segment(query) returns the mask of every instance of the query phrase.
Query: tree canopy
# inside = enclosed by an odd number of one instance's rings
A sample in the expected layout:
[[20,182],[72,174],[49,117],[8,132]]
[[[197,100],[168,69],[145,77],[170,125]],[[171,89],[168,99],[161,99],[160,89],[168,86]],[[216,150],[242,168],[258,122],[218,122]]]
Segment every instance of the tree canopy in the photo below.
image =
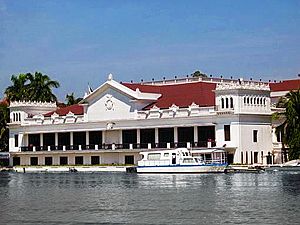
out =
[[208,76],[204,73],[200,71],[196,71],[190,75],[193,77],[206,77]]
[[0,151],[8,151],[8,147],[9,133],[7,126],[7,124],[9,121],[9,110],[7,105],[5,104],[0,104]]
[[278,106],[284,107],[285,111],[282,113],[277,113],[276,116],[277,118],[284,117],[284,122],[275,129],[277,134],[282,133],[282,143],[287,146],[288,146],[289,150],[289,160],[298,159],[300,156],[300,89],[298,90],[287,93],[284,97],[279,100]]
[[22,100],[29,101],[43,101],[41,102],[57,101],[57,97],[53,94],[52,89],[60,86],[58,81],[51,80],[50,77],[39,72],[35,72],[35,74],[28,73],[24,74],[19,74],[18,76],[12,75],[11,79],[12,85],[6,88],[5,93],[9,101],[19,101],[17,100],[24,101]]
[[67,106],[73,105],[78,103],[83,99],[81,98],[75,98],[73,91],[71,94],[67,94],[66,96]]

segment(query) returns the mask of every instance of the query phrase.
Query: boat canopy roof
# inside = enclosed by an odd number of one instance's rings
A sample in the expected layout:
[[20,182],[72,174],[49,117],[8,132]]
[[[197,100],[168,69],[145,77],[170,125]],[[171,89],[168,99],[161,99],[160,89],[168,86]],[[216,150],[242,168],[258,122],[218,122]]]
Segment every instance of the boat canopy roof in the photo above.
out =
[[203,153],[201,154],[210,153],[222,153],[227,152],[223,149],[219,149],[219,148],[217,149],[205,149],[191,150],[191,153],[201,153],[199,154]]
[[143,154],[156,153],[173,153],[182,152],[186,152],[190,151],[186,148],[176,148],[176,149],[160,150],[145,151],[139,152],[139,154]]

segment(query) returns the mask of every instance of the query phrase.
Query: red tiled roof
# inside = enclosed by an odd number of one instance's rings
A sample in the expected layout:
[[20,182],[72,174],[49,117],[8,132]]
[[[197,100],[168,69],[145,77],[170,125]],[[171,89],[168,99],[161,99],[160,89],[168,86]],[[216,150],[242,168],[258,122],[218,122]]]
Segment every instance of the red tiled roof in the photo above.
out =
[[281,91],[285,91],[298,90],[300,87],[300,79],[295,79],[297,80],[285,80],[281,82],[277,83],[270,83],[270,88],[272,92]]
[[76,104],[74,105],[73,105],[57,109],[57,110],[44,114],[45,118],[46,117],[50,116],[55,113],[54,112],[61,116],[64,116],[70,112],[74,113],[76,115],[82,115],[83,113],[83,106],[81,105]]
[[160,108],[168,108],[174,104],[180,107],[186,107],[190,106],[193,102],[201,106],[215,106],[215,94],[213,91],[216,87],[216,83],[196,82],[195,83],[191,83],[168,85],[149,85],[126,83],[121,83],[125,86],[133,90],[137,88],[142,92],[155,93],[159,93],[163,95],[155,102],[144,108],[149,109],[154,105]]
[[4,98],[0,100],[0,105],[4,105],[8,106],[9,104],[8,99],[6,98]]

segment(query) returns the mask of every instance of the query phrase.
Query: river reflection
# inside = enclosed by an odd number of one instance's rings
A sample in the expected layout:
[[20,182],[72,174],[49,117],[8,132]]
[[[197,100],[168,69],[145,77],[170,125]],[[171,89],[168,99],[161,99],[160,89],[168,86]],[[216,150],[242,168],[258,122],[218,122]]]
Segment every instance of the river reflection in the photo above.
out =
[[117,173],[55,173],[37,174],[0,173],[0,224],[7,224],[280,224],[298,224],[298,215],[300,215],[300,173],[281,173],[246,174],[222,174],[178,175],[148,175]]

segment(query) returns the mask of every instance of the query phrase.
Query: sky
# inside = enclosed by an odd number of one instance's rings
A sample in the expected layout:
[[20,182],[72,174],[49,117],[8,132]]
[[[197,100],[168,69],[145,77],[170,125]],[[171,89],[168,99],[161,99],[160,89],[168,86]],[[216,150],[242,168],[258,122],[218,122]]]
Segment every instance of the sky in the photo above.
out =
[[125,82],[156,79],[182,77],[199,70],[209,75],[249,79],[277,80],[298,78],[300,71],[300,0],[195,0],[159,0],[144,1],[124,0],[46,0],[0,0],[0,97],[2,97],[6,87],[11,84],[10,77],[15,74],[39,71],[60,82],[61,87],[53,91],[61,101],[65,101],[65,95],[74,91],[76,97],[82,97],[87,89],[88,83],[94,89],[107,80],[108,73],[112,73],[115,80]]

